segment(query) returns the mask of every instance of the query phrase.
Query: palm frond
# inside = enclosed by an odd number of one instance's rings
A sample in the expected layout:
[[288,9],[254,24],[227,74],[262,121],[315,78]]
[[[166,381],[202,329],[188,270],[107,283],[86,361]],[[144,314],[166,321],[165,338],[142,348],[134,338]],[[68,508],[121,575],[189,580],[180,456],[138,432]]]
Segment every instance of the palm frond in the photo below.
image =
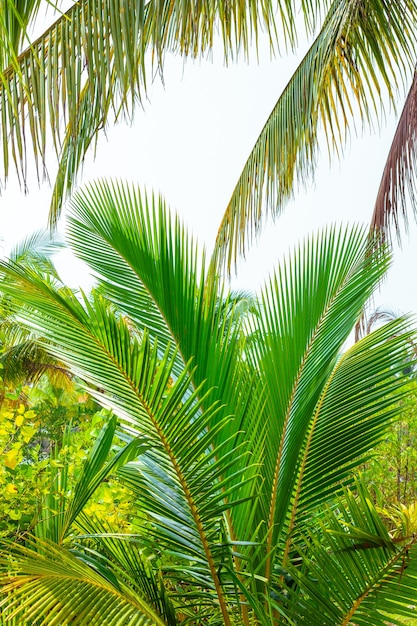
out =
[[[301,518],[317,508],[347,481],[351,481],[352,473],[386,434],[387,427],[404,407],[400,408],[398,400],[407,396],[407,382],[401,375],[408,365],[411,351],[408,342],[413,333],[409,329],[409,320],[403,318],[385,325],[345,352],[336,365],[324,389],[314,412],[297,479],[297,493],[292,504],[293,525],[299,523]],[[288,537],[287,548],[289,552],[292,538]]]
[[25,546],[6,542],[8,553],[0,555],[1,608],[6,607],[8,618],[17,617],[21,622],[30,623],[39,619],[48,624],[53,620],[57,623],[90,624],[105,624],[135,623],[152,626],[166,624],[149,604],[122,583],[112,584],[110,575],[105,577],[63,548],[51,542],[36,540],[32,540]]
[[50,259],[58,250],[64,247],[64,243],[56,236],[52,238],[50,232],[46,231],[36,231],[28,236],[13,247],[9,254],[9,258],[14,262],[22,263],[35,261],[39,264]]
[[408,216],[410,209],[416,216],[417,210],[417,198],[415,177],[416,163],[417,128],[417,75],[414,74],[413,81],[402,111],[387,158],[377,196],[371,223],[371,230],[376,232],[381,238],[392,239],[393,232],[401,241],[401,227],[408,228]]
[[[163,356],[144,333],[140,339],[132,336],[131,330],[124,320],[115,318],[112,308],[100,298],[80,304],[71,292],[56,292],[34,274],[3,264],[9,279],[7,292],[17,298],[24,285],[25,295],[18,300],[26,303],[21,316],[31,325],[42,326],[44,335],[52,345],[52,353],[65,359],[74,372],[91,385],[91,393],[123,419],[139,434],[145,437],[152,448],[152,453],[146,454],[137,474],[139,482],[143,484],[142,498],[162,541],[177,546],[177,552],[192,561],[197,557],[202,571],[189,570],[190,576],[194,576],[194,583],[202,586],[217,597],[225,624],[230,622],[229,612],[218,572],[227,547],[218,543],[219,526],[225,511],[239,504],[240,498],[236,494],[241,486],[245,489],[248,479],[242,479],[246,464],[240,463],[243,452],[233,453],[228,438],[224,437],[224,443],[213,445],[214,436],[230,421],[225,417],[219,420],[214,428],[215,404],[210,404],[200,388],[190,395],[190,377],[186,368],[178,378],[172,380],[172,371],[175,361],[169,348]],[[226,458],[235,480],[230,488],[227,476],[222,478],[222,465],[213,461],[217,458]],[[162,475],[156,480],[152,472],[145,474],[145,460],[150,459],[155,465],[155,456]],[[180,507],[175,506],[176,497],[180,499]]]
[[[31,136],[32,150],[39,176],[46,176],[46,154],[52,145],[60,161],[51,209],[51,222],[56,221],[66,192],[71,191],[87,149],[102,128],[123,116],[130,118],[146,90],[146,65],[154,62],[162,72],[166,51],[195,57],[209,52],[218,31],[223,41],[225,57],[233,56],[243,49],[247,54],[253,41],[257,41],[259,28],[276,38],[275,4],[269,0],[247,3],[222,1],[213,6],[191,0],[166,0],[162,2],[123,0],[84,0],[76,2],[34,41],[30,39],[28,23],[38,12],[40,0],[33,0],[29,3],[13,3],[8,0],[3,3],[0,31],[3,47],[0,56],[0,113],[2,124],[2,149],[4,174],[7,179],[12,161],[24,186],[26,184],[29,150],[27,136]],[[294,14],[291,2],[284,0],[280,3],[280,14],[287,36],[294,42]]]
[[[13,323],[9,320],[2,326],[2,330],[7,340],[7,344],[2,344],[3,351],[0,357],[0,362],[2,365],[2,378],[4,383],[17,385],[22,384],[37,384],[42,376],[46,375],[51,382],[53,381],[66,387],[73,376],[64,364],[51,357],[47,350],[39,346],[35,337],[30,335],[17,325],[17,328],[13,329]],[[13,340],[18,339],[17,343]]]
[[[340,358],[340,351],[361,312],[361,308],[377,286],[388,266],[389,258],[377,254],[372,257],[365,232],[358,229],[339,231],[332,229],[321,237],[313,238],[297,250],[293,258],[283,263],[264,293],[262,313],[253,323],[259,332],[253,355],[261,374],[268,398],[263,419],[268,423],[263,458],[264,496],[259,499],[258,521],[267,520],[268,552],[280,544],[280,532],[291,542],[294,529],[303,513],[297,508],[312,511],[339,487],[382,434],[390,418],[391,395],[398,392],[403,379],[394,377],[409,365],[411,332],[407,328],[407,321],[400,320],[371,335],[368,340]],[[328,393],[332,396],[332,410],[327,422],[326,398]],[[334,381],[340,375],[344,376],[341,386]],[[311,461],[312,472],[304,476]],[[331,394],[334,387],[337,398]],[[267,568],[267,579],[271,570]]]
[[212,259],[212,272],[218,272],[224,264],[229,270],[262,226],[267,215],[278,216],[293,193],[295,184],[308,182],[314,172],[317,158],[318,131],[321,122],[326,134],[330,151],[342,149],[348,131],[349,119],[357,111],[363,124],[370,121],[373,114],[380,115],[382,93],[385,89],[392,102],[397,84],[397,74],[403,77],[415,62],[416,4],[407,0],[388,4],[377,0],[361,4],[353,0],[336,0],[331,6],[319,34],[285,89],[262,130],[238,180],[220,226]]
[[[384,526],[372,501],[364,486],[357,484],[358,493],[346,492],[344,498],[337,503],[337,509],[330,510],[321,524],[320,531],[305,534],[307,551],[300,551],[300,567],[289,566],[289,571],[295,583],[292,588],[286,590],[289,601],[289,614],[295,621],[301,617],[311,623],[317,623],[320,614],[320,624],[328,625],[335,624],[346,625],[352,623],[370,626],[383,626],[388,623],[402,625],[402,617],[415,617],[417,569],[415,559],[417,552],[416,540],[414,536],[393,539]],[[308,603],[302,601],[304,593],[310,597]]]
[[[69,217],[69,240],[77,255],[89,264],[101,280],[99,289],[132,322],[158,340],[158,346],[162,353],[170,344],[178,349],[173,373],[178,376],[187,362],[193,363],[190,372],[192,388],[196,389],[204,382],[211,389],[210,402],[219,401],[219,410],[214,419],[212,434],[213,441],[223,445],[226,439],[230,451],[248,442],[247,433],[251,433],[250,439],[256,442],[255,448],[260,450],[264,427],[259,408],[264,400],[255,370],[241,358],[245,344],[243,325],[245,318],[241,307],[242,301],[233,294],[227,294],[217,280],[208,283],[204,266],[204,255],[199,255],[197,246],[177,217],[171,217],[162,199],[147,195],[134,186],[102,181],[89,186],[85,191],[76,194],[72,202],[72,212]],[[216,423],[230,416],[235,417],[226,421],[224,428],[216,441]],[[239,516],[238,523],[247,516]],[[248,454],[253,452],[251,444]]]
[[370,312],[364,311],[357,323],[355,327],[355,342],[369,334],[370,334],[374,327],[378,327],[381,324],[401,317],[400,313],[392,309],[378,308]]

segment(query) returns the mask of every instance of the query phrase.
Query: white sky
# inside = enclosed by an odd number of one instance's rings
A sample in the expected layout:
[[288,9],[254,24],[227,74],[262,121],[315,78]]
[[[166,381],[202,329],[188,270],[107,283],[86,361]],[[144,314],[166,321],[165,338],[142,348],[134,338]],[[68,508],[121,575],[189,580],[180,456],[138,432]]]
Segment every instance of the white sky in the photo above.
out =
[[[130,180],[162,193],[170,206],[182,215],[201,243],[211,248],[221,218],[237,179],[251,148],[274,104],[297,64],[297,57],[271,61],[265,53],[258,66],[256,61],[248,65],[243,61],[226,69],[221,61],[182,64],[179,59],[169,59],[165,72],[165,89],[156,78],[144,110],[137,111],[134,127],[120,124],[109,129],[107,139],[102,135],[95,161],[90,154],[86,162],[82,182],[105,176]],[[325,145],[314,183],[305,192],[297,193],[281,218],[267,227],[256,248],[252,249],[231,285],[237,288],[256,289],[288,248],[311,231],[325,224],[336,222],[369,222],[385,159],[395,126],[395,120],[393,115],[379,136],[368,131],[358,138],[353,136],[343,160],[329,167]],[[12,179],[0,199],[0,232],[4,254],[15,243],[34,230],[45,227],[48,213],[50,190],[46,184],[39,190],[35,178],[26,197]],[[412,226],[409,240],[404,239],[404,251],[395,250],[395,265],[375,304],[403,312],[417,311],[416,260],[417,227]],[[74,286],[85,281],[85,270],[67,253],[60,253],[57,265],[64,279]]]

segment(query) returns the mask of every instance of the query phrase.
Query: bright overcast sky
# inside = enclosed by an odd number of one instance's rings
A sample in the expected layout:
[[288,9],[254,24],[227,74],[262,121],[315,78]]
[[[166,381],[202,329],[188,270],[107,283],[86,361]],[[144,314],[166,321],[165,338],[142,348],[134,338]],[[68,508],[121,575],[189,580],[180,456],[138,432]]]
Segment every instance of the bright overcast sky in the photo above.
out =
[[[226,69],[221,62],[183,63],[175,58],[166,64],[164,89],[157,77],[143,111],[138,110],[133,128],[120,124],[101,137],[95,161],[89,156],[81,182],[104,176],[130,180],[162,193],[170,207],[179,212],[201,242],[210,250],[221,218],[239,174],[254,142],[273,106],[297,64],[295,57],[272,62],[265,53],[258,64],[255,60],[248,65],[243,61]],[[333,222],[369,222],[388,147],[395,128],[395,119],[393,115],[379,135],[368,131],[358,138],[353,135],[343,160],[329,166],[324,142],[315,182],[305,191],[297,192],[281,218],[267,227],[256,248],[251,251],[232,284],[235,288],[256,289],[288,248],[311,231]],[[3,251],[7,253],[11,245],[29,233],[46,225],[50,192],[46,184],[39,191],[35,178],[26,197],[12,180],[0,199],[0,235],[3,241]],[[404,239],[404,251],[395,250],[395,267],[375,304],[403,312],[417,311],[416,267],[417,228],[412,226],[408,243]],[[58,265],[64,279],[74,286],[83,281],[84,269],[63,253]]]

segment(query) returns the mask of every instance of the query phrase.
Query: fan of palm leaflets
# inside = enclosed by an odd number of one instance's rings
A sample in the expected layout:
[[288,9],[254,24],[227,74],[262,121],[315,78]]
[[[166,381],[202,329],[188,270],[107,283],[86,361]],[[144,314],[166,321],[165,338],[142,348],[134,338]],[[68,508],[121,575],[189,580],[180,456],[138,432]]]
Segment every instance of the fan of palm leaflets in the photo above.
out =
[[[108,122],[125,117],[132,120],[133,112],[147,90],[147,74],[163,70],[166,52],[197,57],[211,50],[215,37],[219,33],[223,42],[225,58],[234,57],[241,48],[247,53],[252,43],[257,41],[259,29],[265,30],[275,40],[275,4],[269,0],[246,3],[222,0],[213,4],[190,0],[83,0],[67,3],[36,0],[24,1],[0,0],[0,96],[1,140],[4,174],[7,179],[11,163],[15,165],[22,184],[26,184],[29,152],[33,152],[38,176],[46,176],[47,153],[54,149],[59,161],[59,169],[55,183],[50,218],[55,221],[66,192],[71,190],[87,150]],[[281,3],[280,13],[286,33],[294,37],[294,17],[292,4],[286,0]],[[33,37],[33,26],[42,21],[50,24],[38,38]],[[28,136],[33,144],[28,147]]]
[[[0,359],[3,385],[11,384],[13,385],[37,382],[42,375],[46,374],[51,382],[54,381],[66,388],[70,382],[69,372],[60,363],[55,360],[32,339],[31,334],[17,323],[15,317],[10,309],[8,296],[3,296],[0,301],[0,324],[2,333],[0,353]],[[62,242],[52,240],[50,233],[40,231],[33,234],[15,246],[9,257],[15,262],[25,266],[35,268],[40,275],[47,275],[52,280],[57,280],[51,258],[52,254],[63,246]]]
[[[401,578],[402,545],[393,542],[386,550],[387,534],[380,521],[370,530],[370,515],[362,498],[357,500],[354,474],[396,416],[410,369],[412,331],[406,318],[390,321],[349,348],[343,348],[364,306],[389,267],[389,254],[374,253],[363,228],[330,229],[309,239],[282,263],[265,287],[250,317],[242,316],[238,304],[218,279],[207,273],[197,247],[177,218],[171,218],[162,200],[123,184],[100,182],[75,196],[67,234],[74,250],[97,273],[98,291],[81,299],[13,263],[2,263],[7,292],[19,308],[22,322],[45,338],[52,353],[84,380],[93,395],[116,414],[126,443],[137,440],[146,447],[116,466],[117,475],[132,495],[133,534],[117,535],[102,521],[84,516],[85,498],[68,508],[59,535],[48,535],[48,526],[21,545],[7,546],[9,556],[2,559],[3,606],[9,615],[51,623],[87,623],[103,623],[101,609],[95,612],[94,585],[102,578],[103,593],[112,607],[104,623],[118,623],[117,602],[127,623],[145,623],[152,611],[159,616],[155,623],[263,624],[303,622],[320,625],[321,603],[339,620],[379,616],[377,606],[361,600],[384,594]],[[65,579],[64,570],[72,580],[89,580],[79,616],[73,610],[71,591],[51,581]],[[370,583],[362,550],[344,550],[370,533],[378,555],[374,560],[375,575]],[[346,578],[346,569],[333,565],[335,551],[342,562],[345,552],[357,569],[342,607],[336,591]],[[414,587],[403,584],[400,613],[417,600]],[[315,584],[314,563],[330,560],[327,581]],[[92,494],[101,476],[96,479],[81,478],[77,493]],[[49,602],[33,602],[44,591]],[[335,591],[328,597],[326,585]]]
[[[216,267],[225,263],[229,270],[263,224],[266,215],[278,216],[291,196],[297,183],[305,184],[314,174],[320,130],[324,129],[330,153],[343,149],[353,113],[365,124],[371,121],[373,114],[381,115],[381,94],[385,90],[393,103],[398,77],[405,77],[415,64],[416,4],[407,2],[373,2],[359,3],[354,0],[336,1],[329,3],[328,12],[317,36],[275,105],[248,158],[233,192],[219,229],[213,261]],[[402,171],[398,171],[398,178],[392,182],[398,196],[404,187]],[[379,201],[380,220],[393,217],[387,206],[383,218]]]

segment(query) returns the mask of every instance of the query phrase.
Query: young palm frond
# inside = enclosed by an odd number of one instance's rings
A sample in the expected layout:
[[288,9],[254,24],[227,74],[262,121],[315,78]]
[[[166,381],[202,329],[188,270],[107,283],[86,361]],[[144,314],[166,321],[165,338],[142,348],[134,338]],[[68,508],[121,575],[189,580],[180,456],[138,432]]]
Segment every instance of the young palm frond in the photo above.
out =
[[[132,495],[137,536],[115,537],[81,513],[87,498],[108,470],[104,452],[110,448],[107,434],[94,453],[100,461],[89,464],[62,515],[65,525],[39,526],[40,536],[63,542],[62,550],[73,542],[71,555],[103,578],[106,585],[126,587],[170,623],[184,619],[192,623],[245,624],[289,623],[304,611],[306,623],[320,624],[321,602],[325,619],[356,619],[354,602],[365,603],[368,581],[362,568],[353,580],[346,604],[338,605],[337,590],[347,573],[335,566],[328,573],[336,592],[328,599],[323,585],[309,586],[309,572],[322,557],[316,540],[332,524],[322,511],[343,507],[343,490],[353,485],[353,475],[399,412],[412,354],[409,320],[401,317],[384,325],[349,348],[343,348],[365,304],[386,272],[390,259],[387,251],[374,251],[365,229],[330,229],[311,238],[284,261],[264,289],[261,301],[247,321],[223,286],[199,265],[198,250],[178,220],[171,219],[162,201],[120,184],[100,183],[75,196],[69,234],[75,250],[101,278],[99,292],[79,298],[71,291],[57,287],[30,270],[3,262],[4,288],[25,324],[51,345],[52,353],[88,384],[93,395],[119,417],[126,442],[137,439],[142,447],[132,458],[121,461],[116,474]],[[17,547],[12,579],[22,581],[28,571],[28,587],[16,583],[28,616],[36,615],[29,596],[33,573]],[[343,549],[372,531],[362,522],[353,531],[345,514],[345,540],[332,532]],[[375,560],[375,580],[390,582],[376,567],[384,563],[385,552]],[[67,557],[53,551],[54,577]],[[401,587],[410,604],[415,601],[416,589]],[[305,553],[308,573],[299,562]],[[88,595],[86,607],[92,611],[92,596]],[[376,550],[391,550],[380,541]],[[157,582],[163,573],[164,587]]]
[[251,432],[257,445],[261,446],[265,428],[259,416],[260,407],[265,400],[256,372],[242,356],[245,348],[242,329],[244,319],[239,308],[239,301],[225,291],[218,280],[207,281],[203,252],[202,259],[195,243],[177,217],[171,217],[162,198],[149,197],[133,186],[101,181],[76,194],[72,203],[73,209],[69,219],[69,239],[76,254],[90,265],[100,279],[100,290],[140,329],[146,329],[149,334],[157,339],[159,348],[163,352],[169,345],[177,347],[174,366],[174,374],[178,376],[188,362],[193,365],[189,372],[193,390],[205,383],[211,389],[210,402],[218,401],[218,412],[214,418],[212,436],[216,442],[216,424],[224,419],[225,424],[217,442],[231,452],[247,442],[247,432]]
[[382,327],[341,355],[340,351],[366,302],[386,270],[388,258],[380,255],[372,256],[364,231],[339,232],[331,230],[322,238],[312,239],[281,267],[264,291],[262,312],[254,321],[258,339],[247,354],[256,364],[266,392],[267,403],[264,408],[264,420],[267,425],[262,458],[263,493],[257,502],[255,519],[265,533],[265,552],[256,556],[258,572],[268,580],[273,580],[275,567],[285,567],[297,543],[297,536],[314,511],[318,509],[351,479],[353,471],[380,440],[390,419],[399,412],[394,399],[400,397],[405,384],[402,374],[408,366],[413,351],[409,341],[413,333],[408,328],[409,320],[401,318]]

